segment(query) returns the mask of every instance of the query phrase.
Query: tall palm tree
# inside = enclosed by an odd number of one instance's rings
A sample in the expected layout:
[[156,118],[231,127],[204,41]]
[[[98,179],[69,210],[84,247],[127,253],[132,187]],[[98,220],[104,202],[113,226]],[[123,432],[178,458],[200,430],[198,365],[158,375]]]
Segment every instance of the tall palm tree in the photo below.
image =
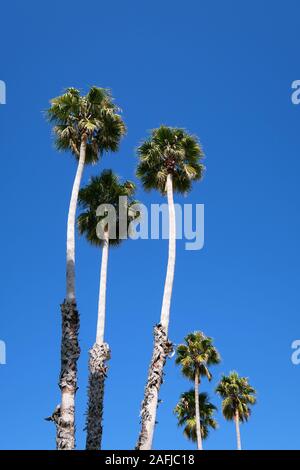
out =
[[76,88],[68,88],[64,94],[51,100],[51,105],[48,111],[48,119],[54,123],[55,144],[58,150],[69,150],[73,155],[78,163],[70,200],[67,224],[66,269],[66,298],[61,306],[62,321],[61,366],[59,385],[61,392],[61,403],[53,414],[52,419],[56,425],[56,437],[57,449],[68,450],[75,448],[75,395],[77,387],[77,362],[80,352],[78,341],[79,317],[76,303],[75,290],[75,218],[79,188],[85,164],[96,162],[104,151],[117,151],[121,137],[125,134],[125,127],[123,122],[108,90],[102,88],[92,87],[84,97]]
[[204,333],[198,331],[185,336],[185,344],[181,344],[177,347],[176,354],[176,364],[181,366],[181,370],[183,375],[194,382],[194,394],[196,429],[197,442],[198,450],[202,450],[202,439],[199,409],[199,389],[201,377],[206,377],[210,382],[212,375],[208,366],[218,364],[221,360],[217,349],[213,346],[213,342],[212,338],[205,336]]
[[192,182],[201,178],[204,168],[202,164],[203,153],[197,138],[190,135],[183,129],[162,126],[153,130],[149,138],[138,147],[139,164],[137,170],[137,176],[141,179],[143,186],[146,190],[156,189],[167,197],[169,212],[169,238],[168,261],[161,312],[160,321],[154,328],[154,347],[141,409],[141,428],[136,448],[140,450],[151,450],[156,419],[159,390],[163,380],[163,369],[168,355],[172,350],[172,345],[168,339],[168,331],[175,264],[176,244],[176,231],[175,210],[173,196],[173,192],[186,193],[191,189]]
[[[107,374],[107,367],[106,362],[110,357],[110,348],[104,340],[106,305],[106,292],[109,246],[117,246],[121,243],[120,232],[121,217],[126,218],[126,230],[130,223],[138,214],[131,209],[134,203],[133,198],[135,186],[130,180],[121,185],[118,177],[110,170],[104,170],[100,176],[92,178],[90,183],[79,192],[79,204],[83,210],[78,219],[79,232],[84,235],[91,244],[102,248],[102,259],[101,264],[96,339],[95,343],[89,352],[89,376],[86,448],[90,450],[101,449],[104,389],[104,385]],[[109,210],[108,204],[114,208],[116,216],[113,220],[115,227],[110,225],[107,220],[107,213],[105,209]],[[100,205],[104,205],[103,215],[98,215],[97,209]],[[99,238],[99,225],[102,230],[102,236]]]
[[233,371],[227,376],[223,375],[223,376],[216,389],[216,391],[222,398],[222,411],[226,420],[234,420],[236,428],[237,444],[237,449],[241,450],[240,422],[246,422],[250,416],[251,411],[250,406],[256,403],[256,391],[249,383],[247,377],[239,377],[237,372]]
[[[184,435],[193,442],[197,442],[197,433],[196,416],[195,412],[196,408],[195,401],[195,391],[192,389],[187,392],[182,393],[179,401],[174,410],[177,417],[179,426],[184,426]],[[198,394],[198,400],[201,436],[204,441],[208,437],[210,428],[215,430],[217,427],[217,423],[213,416],[217,408],[209,401],[208,394],[204,392]]]

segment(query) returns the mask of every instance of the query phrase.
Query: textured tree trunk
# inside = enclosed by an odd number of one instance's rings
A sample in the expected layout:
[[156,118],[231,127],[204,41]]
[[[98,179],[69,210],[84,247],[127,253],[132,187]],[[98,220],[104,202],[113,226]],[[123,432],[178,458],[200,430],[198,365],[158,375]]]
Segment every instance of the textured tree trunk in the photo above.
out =
[[89,353],[89,377],[88,400],[88,405],[86,429],[87,429],[86,450],[97,450],[101,449],[102,433],[103,428],[102,423],[103,413],[104,387],[108,369],[106,362],[110,357],[110,350],[108,344],[104,342],[105,317],[106,309],[106,297],[107,271],[109,247],[109,239],[108,232],[105,230],[104,235],[101,266],[98,309],[96,342]]
[[160,387],[163,382],[163,369],[168,355],[172,352],[173,348],[171,343],[168,339],[168,331],[172,291],[174,275],[176,251],[176,229],[175,210],[173,196],[173,186],[172,175],[168,174],[166,185],[169,214],[169,241],[168,262],[161,313],[160,324],[156,325],[154,329],[154,348],[148,374],[148,378],[144,393],[144,397],[141,408],[141,429],[136,447],[137,450],[151,450],[152,444],[157,412],[158,398]]
[[110,352],[108,344],[103,343],[99,346],[96,342],[93,347],[89,352],[89,375],[88,398],[88,406],[86,428],[87,432],[86,447],[87,450],[97,450],[101,449],[102,434],[103,428],[102,424],[103,412],[104,390],[105,381],[107,374],[107,367],[106,362],[110,357]]
[[155,424],[156,424],[156,414],[158,402],[158,396],[160,387],[163,382],[163,369],[168,355],[172,352],[173,348],[167,337],[164,327],[160,324],[154,326],[154,345],[153,352],[148,374],[148,378],[144,393],[144,397],[141,408],[141,429],[136,447],[136,450],[147,450],[151,449]]
[[52,420],[56,423],[56,442],[58,450],[71,450],[75,448],[75,396],[77,388],[77,363],[80,353],[80,349],[78,341],[79,319],[75,296],[75,221],[78,196],[81,181],[85,162],[86,150],[86,136],[82,136],[78,165],[73,185],[69,208],[67,226],[66,273],[66,298],[64,302],[61,306],[62,324],[61,357],[61,368],[59,382],[59,386],[61,390],[61,404],[56,409],[52,416]]
[[240,427],[239,414],[238,410],[236,410],[235,415],[235,424],[236,428],[237,444],[237,450],[241,450],[241,442]]
[[196,370],[194,381],[195,387],[194,385],[195,391],[195,410],[196,424],[197,444],[198,450],[203,450],[202,442],[201,429],[200,413],[199,406],[199,371]]

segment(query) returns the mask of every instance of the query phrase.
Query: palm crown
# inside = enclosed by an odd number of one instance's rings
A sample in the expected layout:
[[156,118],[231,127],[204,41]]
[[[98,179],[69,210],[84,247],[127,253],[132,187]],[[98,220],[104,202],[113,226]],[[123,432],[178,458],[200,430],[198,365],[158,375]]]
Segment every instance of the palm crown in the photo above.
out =
[[185,336],[185,344],[180,344],[177,348],[176,364],[181,365],[183,375],[193,381],[197,370],[200,376],[205,376],[211,381],[212,376],[209,370],[208,366],[217,364],[221,361],[220,356],[217,350],[213,345],[212,338],[205,336],[204,333],[198,331]]
[[137,175],[141,180],[143,185],[146,190],[157,189],[164,194],[168,174],[172,174],[174,190],[183,193],[189,191],[193,180],[197,180],[201,178],[203,173],[204,167],[201,161],[204,156],[199,142],[197,138],[187,133],[184,129],[161,126],[151,132],[150,138],[143,142],[138,149],[138,154],[140,161],[137,170]]
[[84,210],[78,217],[78,227],[80,234],[85,234],[87,239],[91,244],[99,246],[103,245],[103,240],[97,236],[97,224],[106,216],[96,216],[97,207],[102,204],[110,204],[116,209],[116,236],[109,238],[111,245],[118,245],[122,241],[119,237],[119,212],[120,196],[127,196],[127,228],[131,221],[135,219],[139,214],[135,211],[130,210],[136,202],[132,199],[135,191],[135,185],[130,181],[125,181],[125,183],[121,184],[118,176],[114,174],[111,170],[104,170],[100,176],[92,177],[90,183],[85,187],[80,190],[78,199],[80,207]]
[[78,90],[74,88],[68,88],[64,94],[51,100],[51,106],[48,111],[48,119],[55,124],[54,129],[56,147],[60,150],[70,150],[78,159],[82,136],[85,135],[87,140],[86,147],[86,163],[95,163],[104,151],[117,151],[121,137],[125,134],[125,126],[119,114],[119,109],[113,102],[110,92],[106,89],[93,86],[86,95],[82,96]]
[[247,421],[251,412],[249,405],[252,405],[256,403],[255,390],[249,383],[247,377],[241,377],[235,372],[231,372],[228,377],[224,375],[216,389],[216,392],[223,398],[222,409],[225,419],[229,420],[233,420],[238,412],[240,421]]
[[[196,427],[195,402],[195,394],[193,388],[190,391],[182,393],[179,401],[173,412],[177,415],[177,417],[179,426],[184,426],[184,435],[196,443],[197,438]],[[205,439],[209,436],[209,428],[216,429],[217,423],[213,417],[214,413],[217,409],[209,400],[207,393],[200,393],[199,396],[200,429],[202,438]]]

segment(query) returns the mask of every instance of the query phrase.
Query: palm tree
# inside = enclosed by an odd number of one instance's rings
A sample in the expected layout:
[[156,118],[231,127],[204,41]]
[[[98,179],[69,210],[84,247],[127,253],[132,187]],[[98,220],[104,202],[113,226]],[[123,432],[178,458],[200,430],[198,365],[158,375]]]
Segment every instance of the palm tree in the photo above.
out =
[[222,411],[226,420],[234,420],[235,422],[237,439],[237,449],[241,451],[241,440],[239,423],[247,421],[250,416],[251,411],[250,406],[256,403],[256,391],[249,383],[247,377],[239,377],[237,372],[233,371],[227,376],[223,375],[221,380],[216,389],[216,391],[222,398]]
[[[184,435],[193,442],[197,442],[197,430],[195,410],[196,410],[195,399],[195,391],[192,389],[187,392],[182,393],[179,401],[174,410],[174,412],[177,416],[179,426],[184,426]],[[217,408],[209,401],[208,394],[204,392],[198,394],[201,436],[203,440],[208,437],[210,428],[215,430],[217,427],[217,423],[213,416]]]
[[185,336],[185,344],[181,344],[177,347],[176,354],[176,364],[181,366],[181,370],[184,376],[193,381],[194,381],[194,394],[196,429],[197,442],[198,450],[202,450],[202,437],[199,410],[199,389],[201,377],[206,377],[210,382],[212,375],[208,367],[219,363],[221,359],[219,353],[213,345],[212,338],[205,336],[204,333],[198,331]]
[[121,137],[125,134],[125,127],[116,107],[108,90],[102,88],[92,87],[83,97],[78,90],[73,88],[68,88],[64,94],[51,100],[51,104],[48,114],[49,120],[54,123],[55,144],[58,150],[71,151],[78,164],[71,195],[67,224],[66,269],[66,298],[61,306],[62,321],[61,366],[59,385],[61,392],[61,402],[53,414],[52,419],[56,425],[56,437],[57,449],[68,450],[75,448],[75,395],[77,387],[77,362],[80,352],[78,341],[79,317],[77,309],[75,291],[75,218],[79,188],[85,164],[97,162],[104,151],[117,151]]
[[176,243],[176,231],[175,210],[173,198],[173,192],[186,193],[191,189],[192,182],[201,178],[204,168],[201,162],[203,155],[201,147],[196,137],[190,135],[183,129],[162,126],[153,130],[150,137],[138,147],[139,164],[137,170],[137,176],[141,179],[143,186],[146,190],[156,189],[167,197],[169,212],[169,238],[168,261],[160,321],[154,328],[154,347],[141,409],[141,428],[136,449],[141,450],[151,450],[155,425],[159,390],[163,380],[163,369],[168,355],[172,350],[172,345],[168,339],[168,332],[172,291],[175,265]]
[[[79,204],[83,210],[78,219],[79,232],[84,235],[91,244],[102,248],[102,259],[101,264],[96,341],[89,353],[89,385],[88,394],[87,431],[86,449],[91,450],[101,449],[104,389],[104,385],[107,374],[107,367],[106,362],[110,357],[110,349],[104,338],[106,303],[107,266],[108,262],[109,246],[118,246],[122,240],[120,231],[121,217],[126,218],[126,230],[130,222],[138,215],[131,209],[136,202],[132,200],[136,185],[129,181],[121,184],[118,177],[110,170],[104,170],[100,176],[92,178],[90,183],[79,192]],[[116,215],[115,221],[115,227],[108,224],[107,217],[109,207],[113,207]],[[97,209],[101,205],[105,206],[103,212],[99,216]],[[103,233],[98,232],[100,227]],[[125,209],[125,214],[120,213]]]

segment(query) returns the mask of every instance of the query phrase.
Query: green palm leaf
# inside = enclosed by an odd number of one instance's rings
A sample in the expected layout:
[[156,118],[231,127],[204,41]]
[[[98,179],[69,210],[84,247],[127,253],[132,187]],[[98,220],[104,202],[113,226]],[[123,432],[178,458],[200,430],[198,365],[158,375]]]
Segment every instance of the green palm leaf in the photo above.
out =
[[[184,435],[195,443],[197,441],[195,407],[195,394],[193,388],[187,392],[182,393],[179,401],[174,410],[174,412],[177,416],[178,426],[184,427]],[[204,440],[208,437],[210,429],[217,429],[217,423],[214,418],[214,414],[217,409],[209,400],[207,393],[199,393],[200,428],[202,437]]]
[[141,180],[145,190],[157,189],[164,194],[168,172],[172,174],[174,190],[181,193],[186,193],[191,189],[192,181],[200,179],[202,177],[204,169],[202,162],[204,155],[198,139],[194,136],[189,135],[184,129],[162,126],[153,130],[149,138],[140,145],[138,149],[139,163],[137,170],[137,175]]
[[88,241],[92,244],[98,246],[102,246],[103,240],[97,236],[97,225],[106,216],[98,217],[96,213],[98,206],[108,204],[113,206],[116,211],[116,236],[110,236],[110,245],[115,246],[120,244],[122,240],[119,237],[119,222],[120,196],[127,196],[128,205],[126,209],[127,213],[127,226],[140,215],[133,209],[133,205],[137,203],[133,198],[135,190],[134,182],[126,181],[122,184],[118,176],[113,173],[112,170],[104,170],[100,176],[92,177],[90,183],[85,187],[80,190],[78,199],[79,205],[82,210],[77,219],[79,233],[85,235]]
[[55,143],[58,150],[70,150],[75,157],[79,157],[80,144],[83,135],[87,135],[86,163],[95,163],[105,151],[117,151],[122,137],[125,133],[126,129],[120,115],[120,109],[114,104],[109,90],[93,86],[86,95],[81,95],[78,89],[72,88],[68,88],[63,95],[57,97],[51,100],[51,105],[47,112],[48,119],[55,124],[54,129]]
[[237,372],[233,371],[227,376],[223,375],[223,376],[216,389],[216,391],[221,397],[223,399],[222,404],[222,409],[225,419],[230,420],[234,420],[236,415],[236,411],[238,411],[240,422],[247,421],[251,412],[250,405],[256,404],[256,391],[249,383],[247,377],[239,377]]
[[191,380],[194,380],[196,370],[198,370],[200,376],[206,376],[210,381],[212,377],[209,366],[218,364],[221,359],[217,350],[213,345],[213,339],[205,336],[204,333],[198,331],[185,336],[185,344],[180,344],[176,350],[176,364],[181,366],[181,370],[184,376]]

